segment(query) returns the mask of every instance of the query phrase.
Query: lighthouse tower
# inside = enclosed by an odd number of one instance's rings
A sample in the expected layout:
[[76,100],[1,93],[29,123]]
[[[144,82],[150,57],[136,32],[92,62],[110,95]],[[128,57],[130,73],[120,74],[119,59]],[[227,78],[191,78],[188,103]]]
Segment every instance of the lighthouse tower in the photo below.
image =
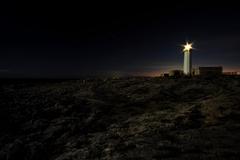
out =
[[188,41],[184,46],[183,44],[184,50],[183,48],[184,58],[183,73],[186,75],[191,75],[192,69],[192,61],[191,52],[189,52],[193,49],[192,47],[192,43],[188,43]]

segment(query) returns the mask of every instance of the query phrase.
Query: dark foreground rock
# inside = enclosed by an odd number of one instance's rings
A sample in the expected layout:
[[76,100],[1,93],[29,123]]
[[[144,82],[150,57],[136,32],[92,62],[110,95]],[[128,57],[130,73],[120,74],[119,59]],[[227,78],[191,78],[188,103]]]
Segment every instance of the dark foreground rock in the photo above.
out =
[[239,159],[240,153],[240,77],[200,78],[189,78],[170,79],[152,78],[97,79],[50,82],[27,82],[21,81],[1,82],[0,91],[0,160],[64,160],[85,159],[96,160],[100,159],[107,160],[144,159],[148,160],[153,159],[190,159]]

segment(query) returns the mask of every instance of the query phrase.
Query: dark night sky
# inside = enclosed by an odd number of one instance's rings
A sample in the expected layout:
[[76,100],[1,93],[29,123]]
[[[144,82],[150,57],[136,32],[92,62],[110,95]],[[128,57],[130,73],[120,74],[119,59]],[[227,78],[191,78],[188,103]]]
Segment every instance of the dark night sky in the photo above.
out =
[[168,4],[157,4],[153,5],[141,4],[134,4],[112,3],[102,3],[97,4],[93,1],[85,3],[67,1],[45,2],[41,1],[37,2],[26,2],[21,1],[17,2],[12,1],[1,6],[0,24],[0,77],[8,76],[23,77],[76,77],[82,75],[105,74],[124,74],[155,75],[168,70],[181,68],[183,59],[180,45],[187,40],[193,41],[195,49],[193,55],[193,60],[194,66],[203,66],[222,65],[226,71],[231,70],[240,71],[240,23],[240,12],[238,8],[233,5],[217,4],[211,4],[189,3],[185,2]]

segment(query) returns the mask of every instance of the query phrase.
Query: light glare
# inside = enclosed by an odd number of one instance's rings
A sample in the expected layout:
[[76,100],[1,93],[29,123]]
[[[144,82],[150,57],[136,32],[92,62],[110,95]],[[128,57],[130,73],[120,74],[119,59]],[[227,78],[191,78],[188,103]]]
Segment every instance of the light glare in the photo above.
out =
[[183,52],[189,52],[192,48],[193,50],[192,44],[193,46],[193,43],[189,43],[187,41],[185,45],[182,46],[184,47]]

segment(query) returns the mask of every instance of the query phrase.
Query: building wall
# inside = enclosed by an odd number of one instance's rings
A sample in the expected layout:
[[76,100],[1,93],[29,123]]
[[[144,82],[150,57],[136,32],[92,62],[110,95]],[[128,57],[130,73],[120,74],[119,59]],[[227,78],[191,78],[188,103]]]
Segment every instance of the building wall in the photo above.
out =
[[173,76],[178,77],[183,75],[183,71],[181,70],[172,70],[169,72],[169,76]]
[[199,68],[194,68],[192,71],[192,75],[195,75],[196,76],[200,74],[199,72]]
[[223,73],[223,69],[220,65],[219,67],[199,67],[199,75],[221,75]]
[[227,75],[238,75],[238,72],[225,72],[222,74]]

